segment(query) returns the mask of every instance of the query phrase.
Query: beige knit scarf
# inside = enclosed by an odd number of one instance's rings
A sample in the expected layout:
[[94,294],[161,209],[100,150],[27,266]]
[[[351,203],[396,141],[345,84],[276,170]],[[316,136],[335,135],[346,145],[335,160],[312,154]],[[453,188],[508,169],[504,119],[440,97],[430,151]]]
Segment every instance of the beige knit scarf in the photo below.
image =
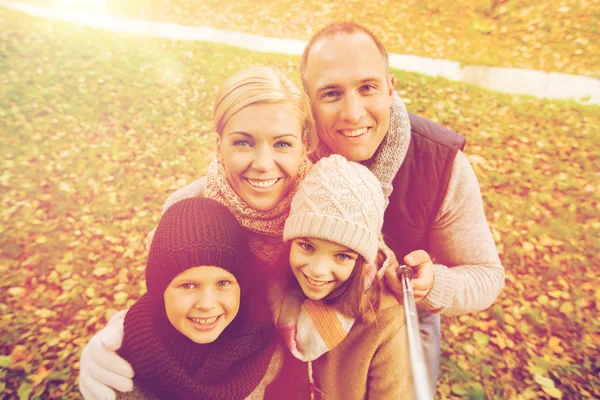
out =
[[[402,100],[396,92],[394,92],[390,109],[390,124],[387,133],[378,149],[372,158],[362,163],[378,178],[381,183],[384,194],[386,198],[386,207],[393,189],[392,183],[407,153],[410,141],[410,134],[411,130],[409,117],[405,106]],[[322,140],[316,153],[316,158],[320,159],[333,153]]]
[[250,232],[249,241],[250,248],[254,255],[271,266],[273,266],[284,248],[284,244],[282,238],[285,221],[289,214],[291,201],[299,183],[306,175],[313,164],[307,160],[301,164],[298,174],[289,193],[285,196],[273,210],[266,212],[257,211],[251,207],[231,188],[226,176],[223,164],[216,157],[209,166],[205,191],[205,196],[215,200],[224,205],[230,210],[240,224]]

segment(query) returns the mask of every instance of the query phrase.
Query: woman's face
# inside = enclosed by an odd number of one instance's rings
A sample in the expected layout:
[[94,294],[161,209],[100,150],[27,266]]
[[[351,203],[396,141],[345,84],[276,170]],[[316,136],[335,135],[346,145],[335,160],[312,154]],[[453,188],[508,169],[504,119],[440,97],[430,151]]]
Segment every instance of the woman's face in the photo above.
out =
[[206,344],[215,341],[223,331],[233,320],[239,311],[240,303],[240,288],[234,276],[229,272],[219,267],[211,266],[200,266],[187,269],[173,279],[165,291],[164,295],[165,307],[168,318],[173,327],[194,342],[200,344]]
[[292,104],[287,102],[274,104],[255,104],[245,107],[230,118],[218,139],[217,150],[223,164],[228,181],[237,194],[251,207],[258,211],[265,212],[273,210],[292,188],[300,168],[306,157],[305,147],[303,143],[301,122]]
[[305,295],[311,300],[321,300],[331,293],[349,279],[359,256],[356,252],[344,246],[326,240],[313,238],[297,238],[292,240],[289,255],[290,266]]

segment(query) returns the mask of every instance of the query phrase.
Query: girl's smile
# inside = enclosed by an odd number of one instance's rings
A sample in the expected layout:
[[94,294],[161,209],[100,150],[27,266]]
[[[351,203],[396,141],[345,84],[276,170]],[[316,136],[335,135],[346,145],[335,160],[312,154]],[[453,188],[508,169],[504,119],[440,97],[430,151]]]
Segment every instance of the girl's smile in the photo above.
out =
[[319,300],[323,299],[348,280],[355,266],[359,254],[344,246],[326,240],[314,238],[297,238],[292,241],[289,256],[290,266],[305,295],[312,300]]

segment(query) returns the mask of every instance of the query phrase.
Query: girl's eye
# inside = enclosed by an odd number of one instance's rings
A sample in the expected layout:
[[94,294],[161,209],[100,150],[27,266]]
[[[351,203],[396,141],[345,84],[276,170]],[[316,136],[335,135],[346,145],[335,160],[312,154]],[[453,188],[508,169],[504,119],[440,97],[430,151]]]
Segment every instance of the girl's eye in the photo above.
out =
[[278,148],[283,148],[292,147],[292,144],[289,142],[281,141],[279,141],[275,143],[275,147]]
[[314,250],[313,246],[309,244],[304,242],[300,242],[299,245],[302,249],[306,251],[310,251]]
[[184,283],[180,285],[180,287],[187,290],[195,288],[195,285],[192,283]]
[[217,286],[220,287],[224,287],[230,285],[232,282],[228,280],[221,280],[217,282]]
[[350,255],[343,253],[339,253],[341,254],[337,254],[336,257],[341,260],[344,261],[352,260],[353,259]]
[[245,140],[237,140],[233,142],[233,146],[245,147],[249,147],[250,145],[249,141]]

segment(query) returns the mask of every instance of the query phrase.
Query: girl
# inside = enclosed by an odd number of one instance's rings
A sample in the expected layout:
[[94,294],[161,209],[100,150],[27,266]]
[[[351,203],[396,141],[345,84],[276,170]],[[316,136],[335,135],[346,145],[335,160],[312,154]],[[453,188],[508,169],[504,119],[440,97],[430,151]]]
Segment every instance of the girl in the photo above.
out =
[[274,351],[274,331],[264,299],[260,299],[260,291],[248,285],[247,278],[253,274],[252,266],[245,263],[247,256],[246,234],[232,215],[225,207],[210,199],[194,198],[179,202],[166,212],[160,221],[149,254],[146,271],[147,292],[127,313],[124,323],[124,339],[120,354],[131,363],[136,372],[134,392],[120,394],[120,398],[228,399],[262,399],[265,388],[273,379],[281,362],[281,350]]
[[[367,168],[336,154],[318,161],[300,185],[291,205],[290,216],[286,219],[283,237],[289,244],[289,265],[296,280],[296,288],[301,289],[300,306],[293,291],[285,293],[276,303],[275,316],[279,328],[287,339],[286,343],[297,358],[307,361],[313,398],[319,395],[327,399],[414,399],[412,377],[408,352],[408,341],[404,310],[379,281],[387,266],[387,261],[379,268],[382,259],[391,255],[380,239],[385,207],[385,201],[380,182]],[[330,306],[338,310],[338,316],[325,312]],[[305,337],[302,347],[297,344],[297,337]]]

